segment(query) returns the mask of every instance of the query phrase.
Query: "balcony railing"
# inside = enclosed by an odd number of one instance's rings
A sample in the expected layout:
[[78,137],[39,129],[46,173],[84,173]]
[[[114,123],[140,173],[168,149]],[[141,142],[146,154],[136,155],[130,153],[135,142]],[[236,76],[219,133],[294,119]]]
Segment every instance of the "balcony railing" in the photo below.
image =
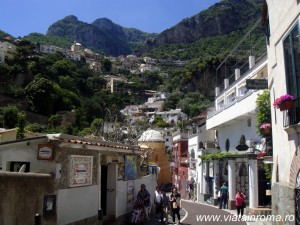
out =
[[299,123],[300,123],[300,97],[295,99],[294,100],[294,104],[293,108],[292,108],[288,110],[283,112],[284,119],[283,123],[284,127],[290,126],[291,125],[295,125]]

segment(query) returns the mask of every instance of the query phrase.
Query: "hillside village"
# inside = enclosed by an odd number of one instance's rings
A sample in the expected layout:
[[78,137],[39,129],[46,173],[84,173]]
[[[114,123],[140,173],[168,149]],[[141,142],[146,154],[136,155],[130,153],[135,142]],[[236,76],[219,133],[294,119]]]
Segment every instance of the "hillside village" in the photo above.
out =
[[[246,194],[246,214],[258,216],[277,215],[281,218],[294,218],[290,220],[270,221],[274,224],[300,224],[300,162],[299,145],[300,100],[298,66],[299,48],[299,19],[300,5],[296,2],[284,3],[280,1],[264,1],[261,18],[235,46],[220,64],[215,73],[227,72],[225,79],[216,83],[213,106],[208,107],[196,116],[190,118],[180,109],[164,110],[164,104],[169,94],[159,90],[145,90],[147,101],[139,105],[128,105],[120,111],[130,125],[121,127],[116,131],[115,115],[108,110],[109,119],[102,126],[103,132],[101,137],[60,134],[37,134],[26,130],[22,139],[17,138],[17,129],[0,129],[0,191],[3,195],[2,208],[4,217],[0,217],[0,224],[15,224],[15,215],[32,225],[37,212],[44,224],[96,224],[101,220],[120,219],[132,211],[135,198],[141,184],[146,184],[148,191],[153,194],[157,185],[166,188],[172,185],[178,188],[182,198],[187,200],[191,198],[196,202],[213,206],[219,206],[218,192],[224,182],[228,187],[228,210],[236,210],[235,197],[238,190]],[[149,57],[139,58],[133,55],[106,58],[119,69],[129,69],[132,74],[147,71],[160,73],[160,65],[184,66],[185,61],[154,59]],[[74,42],[70,50],[65,50],[52,46],[37,46],[37,51],[48,54],[59,51],[72,60],[84,61],[96,73],[102,70],[102,66],[98,61],[100,56],[87,49],[82,49],[81,44]],[[252,43],[250,52],[238,51],[242,44],[261,26],[269,28],[267,34],[263,34],[261,41],[268,40],[263,49],[255,50],[256,43]],[[106,88],[109,92],[131,93],[120,84],[128,82],[126,77],[116,74],[105,74]],[[0,42],[0,53],[2,64],[18,47],[10,42]],[[222,70],[232,59],[234,54],[247,54],[247,61],[236,63],[234,68]],[[127,140],[124,144],[118,139],[108,140],[109,134],[120,132],[127,134]],[[143,129],[137,125],[139,120],[149,124]],[[14,210],[16,204],[25,211],[21,213]],[[192,184],[194,196],[189,196]],[[159,122],[162,126],[149,126]],[[168,74],[162,73],[159,75],[167,78]],[[51,207],[46,206],[50,201]]]

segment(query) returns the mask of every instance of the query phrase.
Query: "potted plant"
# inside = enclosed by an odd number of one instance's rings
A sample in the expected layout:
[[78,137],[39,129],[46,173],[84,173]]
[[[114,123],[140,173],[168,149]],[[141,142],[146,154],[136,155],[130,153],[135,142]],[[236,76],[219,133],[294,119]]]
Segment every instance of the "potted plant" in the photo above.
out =
[[269,135],[271,132],[271,127],[272,127],[270,123],[262,123],[259,127],[261,131],[264,135]]
[[294,105],[294,97],[292,95],[286,94],[287,95],[283,95],[276,99],[275,100],[273,104],[273,105],[275,108],[279,108],[281,112],[282,111],[287,110],[292,108]]

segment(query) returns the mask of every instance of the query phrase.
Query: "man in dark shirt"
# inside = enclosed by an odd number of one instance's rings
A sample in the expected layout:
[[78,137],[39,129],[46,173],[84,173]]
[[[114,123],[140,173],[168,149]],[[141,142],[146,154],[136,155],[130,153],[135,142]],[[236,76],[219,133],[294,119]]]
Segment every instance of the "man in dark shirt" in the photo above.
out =
[[141,186],[141,190],[138,192],[137,199],[141,199],[143,201],[144,205],[144,210],[146,219],[149,220],[149,215],[151,203],[150,200],[150,193],[146,189],[145,184],[142,184]]
[[228,186],[227,188],[226,183],[223,183],[223,185],[220,189],[221,199],[220,208],[222,209],[223,207],[223,209],[227,208],[228,194]]

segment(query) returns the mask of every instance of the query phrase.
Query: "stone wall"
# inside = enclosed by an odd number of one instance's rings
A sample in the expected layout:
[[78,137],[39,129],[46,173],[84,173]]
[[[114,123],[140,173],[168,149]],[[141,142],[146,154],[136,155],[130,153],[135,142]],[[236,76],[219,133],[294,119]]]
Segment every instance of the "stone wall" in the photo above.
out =
[[34,224],[34,218],[36,213],[42,215],[42,225],[56,225],[56,214],[47,215],[43,215],[44,196],[49,195],[53,195],[55,190],[55,186],[54,179],[49,175],[43,174],[27,173],[0,172],[0,224],[6,225],[11,224]]
[[[276,215],[280,215],[282,219],[287,217],[285,216],[291,217],[292,215],[295,216],[295,192],[294,188],[292,188],[285,183],[274,183],[272,187],[272,214],[276,216]],[[273,224],[276,225],[295,225],[295,221],[280,221],[278,222],[274,221]]]

